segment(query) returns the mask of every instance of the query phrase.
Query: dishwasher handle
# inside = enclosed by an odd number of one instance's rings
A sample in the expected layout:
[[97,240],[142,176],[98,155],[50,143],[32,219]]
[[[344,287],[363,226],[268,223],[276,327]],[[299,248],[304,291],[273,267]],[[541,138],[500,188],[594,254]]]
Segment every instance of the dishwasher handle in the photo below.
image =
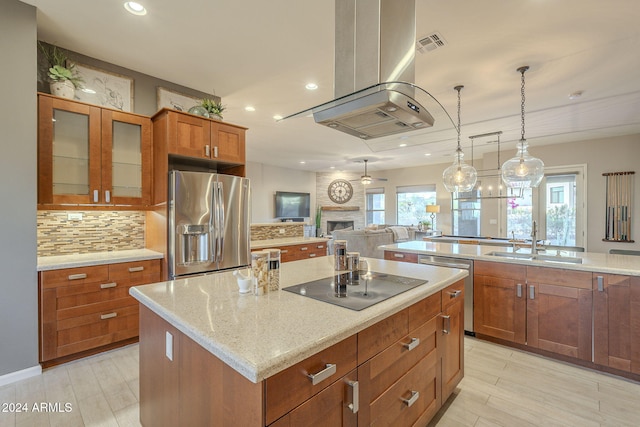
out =
[[448,262],[432,261],[424,259],[422,259],[418,261],[420,264],[431,265],[441,267],[455,268],[469,270],[470,266],[462,263]]

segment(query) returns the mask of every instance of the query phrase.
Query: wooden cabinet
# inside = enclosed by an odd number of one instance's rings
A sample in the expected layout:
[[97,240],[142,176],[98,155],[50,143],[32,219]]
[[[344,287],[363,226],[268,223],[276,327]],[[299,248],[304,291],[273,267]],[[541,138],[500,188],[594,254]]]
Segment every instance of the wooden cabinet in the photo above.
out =
[[526,281],[526,267],[513,264],[474,261],[474,329],[476,333],[490,336],[521,344],[526,343],[526,297],[525,293]]
[[147,206],[151,199],[151,122],[149,117],[108,109],[39,93],[38,100],[39,109],[38,126],[38,201],[40,209],[58,205],[96,205],[109,206],[118,205]]
[[592,274],[588,272],[539,267],[527,266],[527,315],[526,319],[527,329],[527,342],[528,346],[579,359],[591,361],[592,353]]
[[593,273],[594,332],[594,362],[600,365],[635,374],[640,374],[640,277],[598,273]]
[[384,260],[401,261],[414,263],[418,263],[418,255],[414,253],[409,253],[393,251],[384,251]]
[[441,335],[441,340],[438,344],[441,362],[441,376],[442,402],[446,401],[453,392],[455,388],[462,379],[464,374],[464,281],[459,281],[441,291],[442,313],[441,319],[442,325],[439,330]]
[[144,261],[55,270],[41,272],[39,278],[40,350],[40,362],[50,361],[138,336],[138,302],[127,293],[130,287],[160,280],[160,260]]
[[327,247],[326,242],[314,242],[303,244],[279,246],[271,248],[264,248],[264,250],[271,249],[279,249],[281,254],[281,262],[287,262],[294,261],[328,255],[327,254]]
[[[230,124],[220,122],[215,120],[175,111],[166,110],[162,113],[166,115],[166,135],[168,147],[168,154],[204,159],[239,165],[245,163],[245,128]],[[154,116],[154,120],[161,119],[162,115]]]

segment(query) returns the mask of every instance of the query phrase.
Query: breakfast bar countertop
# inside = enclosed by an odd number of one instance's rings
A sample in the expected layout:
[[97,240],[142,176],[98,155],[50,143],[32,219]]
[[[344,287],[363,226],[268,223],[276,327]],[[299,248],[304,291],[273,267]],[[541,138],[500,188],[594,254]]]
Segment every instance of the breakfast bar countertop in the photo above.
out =
[[165,256],[161,253],[147,249],[135,249],[131,250],[125,250],[79,254],[73,254],[37,257],[37,271],[43,271],[109,264],[140,261],[144,260],[161,259]]
[[[233,272],[222,272],[130,288],[130,294],[142,304],[251,381],[257,383],[343,340],[466,277],[467,271],[367,258],[370,271],[428,280],[428,282],[360,311],[355,311],[286,291],[272,291],[265,295],[240,294]],[[335,275],[333,257],[319,257],[281,264],[280,273],[280,288],[288,287]]]
[[510,247],[500,247],[484,245],[477,245],[450,243],[438,243],[426,241],[412,241],[378,246],[382,251],[413,253],[420,255],[433,255],[457,258],[538,266],[585,271],[636,276],[640,276],[640,257],[628,255],[609,254],[592,252],[574,252],[551,249],[547,251],[540,251],[540,259],[527,259],[530,249],[522,248],[515,251]]

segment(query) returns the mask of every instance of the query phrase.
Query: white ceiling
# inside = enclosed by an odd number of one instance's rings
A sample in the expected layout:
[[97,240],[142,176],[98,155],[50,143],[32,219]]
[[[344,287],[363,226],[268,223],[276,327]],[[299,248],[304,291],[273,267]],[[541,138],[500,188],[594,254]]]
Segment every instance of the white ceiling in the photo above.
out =
[[[23,0],[38,7],[38,38],[74,51],[188,87],[221,96],[227,108],[224,120],[249,127],[247,160],[279,166],[314,171],[328,171],[331,165],[340,170],[360,170],[363,165],[352,160],[370,158],[372,171],[451,161],[457,136],[451,125],[446,132],[428,129],[367,142],[315,124],[310,117],[295,118],[275,123],[274,114],[285,116],[333,99],[334,0],[299,1],[142,0],[149,13],[141,18],[125,12],[122,0]],[[520,74],[515,70],[523,64],[532,67],[526,74],[526,136],[533,155],[538,145],[640,133],[640,5],[637,0],[482,0],[416,0],[418,39],[437,31],[446,40],[446,46],[416,57],[416,84],[431,93],[457,121],[455,86],[462,83],[462,144],[469,159],[469,136],[502,130],[503,158],[511,157],[520,134]],[[477,159],[485,151],[495,151],[495,145],[475,142],[474,152]],[[320,86],[315,92],[303,88],[311,80]],[[570,100],[567,94],[583,90],[582,98]],[[244,112],[245,105],[255,106],[256,112]]]

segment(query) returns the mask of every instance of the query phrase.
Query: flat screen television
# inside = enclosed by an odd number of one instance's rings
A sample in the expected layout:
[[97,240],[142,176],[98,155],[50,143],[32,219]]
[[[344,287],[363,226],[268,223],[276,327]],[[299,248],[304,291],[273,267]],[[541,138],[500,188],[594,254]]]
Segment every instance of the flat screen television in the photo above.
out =
[[289,192],[277,191],[275,195],[275,218],[293,218],[310,217],[310,193]]

